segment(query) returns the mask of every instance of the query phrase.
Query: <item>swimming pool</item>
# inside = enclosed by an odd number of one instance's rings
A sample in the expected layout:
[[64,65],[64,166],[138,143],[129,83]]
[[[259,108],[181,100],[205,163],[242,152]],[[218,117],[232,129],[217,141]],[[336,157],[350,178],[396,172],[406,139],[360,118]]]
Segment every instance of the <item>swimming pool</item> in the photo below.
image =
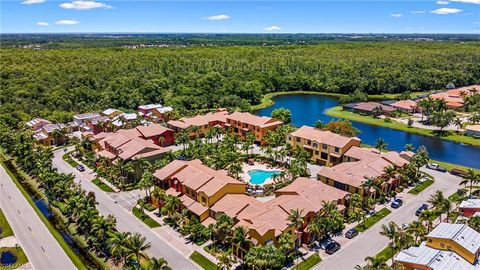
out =
[[274,171],[254,170],[250,170],[248,173],[250,177],[250,184],[256,185],[260,185],[264,184],[266,180],[274,175],[280,171]]

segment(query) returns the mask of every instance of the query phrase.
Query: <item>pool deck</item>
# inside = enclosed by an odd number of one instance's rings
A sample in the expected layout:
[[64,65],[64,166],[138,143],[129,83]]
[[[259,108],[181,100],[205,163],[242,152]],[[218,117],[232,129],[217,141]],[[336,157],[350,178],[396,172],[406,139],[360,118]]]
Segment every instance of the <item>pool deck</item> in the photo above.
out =
[[[266,167],[271,165],[255,162],[255,164],[253,165],[249,165],[246,163],[243,164],[243,171],[240,175],[241,179],[246,183],[249,184],[251,178],[248,172],[252,170],[261,170],[270,172],[273,171],[282,171],[283,169],[276,167],[272,167],[268,168]],[[257,186],[262,186],[267,184],[274,183],[273,182],[272,178],[267,178],[263,184]]]

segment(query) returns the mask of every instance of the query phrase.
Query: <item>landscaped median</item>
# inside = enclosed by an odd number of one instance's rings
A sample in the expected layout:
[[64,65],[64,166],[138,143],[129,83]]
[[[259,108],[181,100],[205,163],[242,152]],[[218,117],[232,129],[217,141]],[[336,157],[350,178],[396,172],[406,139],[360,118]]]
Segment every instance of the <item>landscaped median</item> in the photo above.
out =
[[194,251],[190,257],[190,259],[199,265],[202,269],[209,270],[217,270],[217,265],[204,256],[200,253],[196,251]]
[[382,262],[386,262],[391,259],[394,255],[394,253],[398,252],[399,251],[398,248],[394,250],[389,244],[388,246],[383,249],[383,250],[378,253],[377,253],[375,257],[382,261]]
[[114,191],[111,187],[106,184],[101,180],[97,178],[96,178],[91,181],[93,183],[103,191],[108,192],[114,192]]
[[71,166],[74,168],[75,168],[80,165],[74,160],[73,160],[71,156],[70,156],[73,151],[65,153],[62,157],[62,159],[66,162]]
[[366,219],[362,222],[358,224],[355,228],[358,232],[363,232],[370,228],[371,227],[379,221],[386,216],[392,212],[389,209],[385,208],[382,209]]
[[428,179],[426,180],[420,184],[411,189],[408,193],[413,194],[418,194],[428,187],[434,183],[434,181],[430,179]]
[[321,262],[321,258],[318,253],[315,253],[295,266],[294,265],[293,269],[306,270],[313,268],[316,265]]
[[0,239],[3,238],[9,237],[14,235],[13,231],[8,222],[6,219],[5,215],[3,213],[1,208],[0,211]]
[[440,137],[433,133],[433,130],[410,127],[407,125],[393,120],[387,123],[384,119],[379,118],[375,118],[371,116],[365,116],[348,111],[343,110],[342,106],[337,106],[328,110],[326,114],[333,117],[348,119],[354,121],[380,126],[412,133],[421,135],[426,136],[435,137],[443,139],[472,145],[480,146],[480,140],[469,136],[465,136],[457,134],[451,131],[449,135]]
[[53,226],[41,212],[31,198],[28,193],[20,183],[15,174],[4,164],[3,160],[1,160],[0,163],[4,168],[9,176],[10,176],[14,183],[21,192],[30,205],[34,210],[39,217],[67,255],[70,258],[77,269],[87,269],[87,268],[82,261],[68,244],[65,240],[61,235]]
[[147,225],[148,227],[153,228],[159,227],[162,225],[144,213],[142,213],[140,209],[136,207],[135,206],[132,210],[132,213],[139,219]]

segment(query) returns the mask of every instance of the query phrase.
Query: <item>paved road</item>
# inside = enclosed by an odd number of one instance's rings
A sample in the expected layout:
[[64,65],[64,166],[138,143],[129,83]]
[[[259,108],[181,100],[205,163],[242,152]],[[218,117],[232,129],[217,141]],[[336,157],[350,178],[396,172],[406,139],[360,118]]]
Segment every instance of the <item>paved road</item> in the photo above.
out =
[[33,209],[16,186],[13,181],[2,166],[0,166],[0,201],[1,207],[19,242],[33,267],[38,270],[72,269],[76,269],[74,265]]
[[73,173],[75,176],[75,181],[81,184],[82,188],[88,192],[91,191],[95,193],[96,200],[98,203],[97,208],[101,214],[105,216],[111,214],[117,219],[117,229],[120,231],[137,232],[146,237],[147,242],[151,242],[151,248],[146,252],[151,256],[165,258],[168,262],[169,266],[175,269],[198,269],[193,263],[180,252],[156,234],[142,222],[115,202],[111,197],[107,195],[96,186],[85,178],[83,174],[74,169],[62,159],[62,155],[65,153],[64,150],[58,150],[54,152],[53,165],[57,168],[59,172],[68,173]]
[[458,189],[461,179],[448,173],[442,173],[427,169],[424,170],[437,180],[433,184],[418,195],[407,194],[403,197],[404,205],[398,209],[393,209],[391,214],[386,217],[374,226],[353,240],[342,246],[341,250],[331,256],[325,257],[323,262],[314,269],[351,270],[357,265],[365,265],[364,258],[368,256],[373,256],[388,245],[388,239],[380,235],[381,225],[393,221],[400,226],[404,223],[409,223],[417,219],[415,212],[420,205],[426,202],[431,195],[437,190],[442,190],[447,197]]

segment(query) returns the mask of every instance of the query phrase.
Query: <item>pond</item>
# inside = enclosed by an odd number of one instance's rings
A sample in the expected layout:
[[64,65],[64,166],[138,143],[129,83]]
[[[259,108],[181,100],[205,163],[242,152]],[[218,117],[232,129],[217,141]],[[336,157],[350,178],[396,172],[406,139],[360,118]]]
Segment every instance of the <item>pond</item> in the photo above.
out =
[[53,218],[53,214],[50,210],[48,206],[42,199],[37,199],[39,200],[35,200],[35,203],[38,208],[46,218],[50,219]]
[[[387,148],[401,152],[406,144],[411,144],[417,147],[423,145],[427,148],[430,158],[437,160],[461,165],[474,168],[480,169],[480,147],[463,144],[432,137],[424,136],[374,125],[352,121],[353,126],[359,129],[361,132],[358,137],[362,139],[362,143],[372,145],[374,145],[378,138],[383,138],[388,144]],[[283,107],[292,111],[292,124],[296,126],[308,125],[313,126],[316,120],[320,120],[325,123],[337,119],[325,114],[328,109],[339,105],[339,103],[335,98],[317,95],[285,95],[276,97],[273,99],[275,103],[273,106],[256,111],[257,115],[270,116],[272,111],[277,108]]]

